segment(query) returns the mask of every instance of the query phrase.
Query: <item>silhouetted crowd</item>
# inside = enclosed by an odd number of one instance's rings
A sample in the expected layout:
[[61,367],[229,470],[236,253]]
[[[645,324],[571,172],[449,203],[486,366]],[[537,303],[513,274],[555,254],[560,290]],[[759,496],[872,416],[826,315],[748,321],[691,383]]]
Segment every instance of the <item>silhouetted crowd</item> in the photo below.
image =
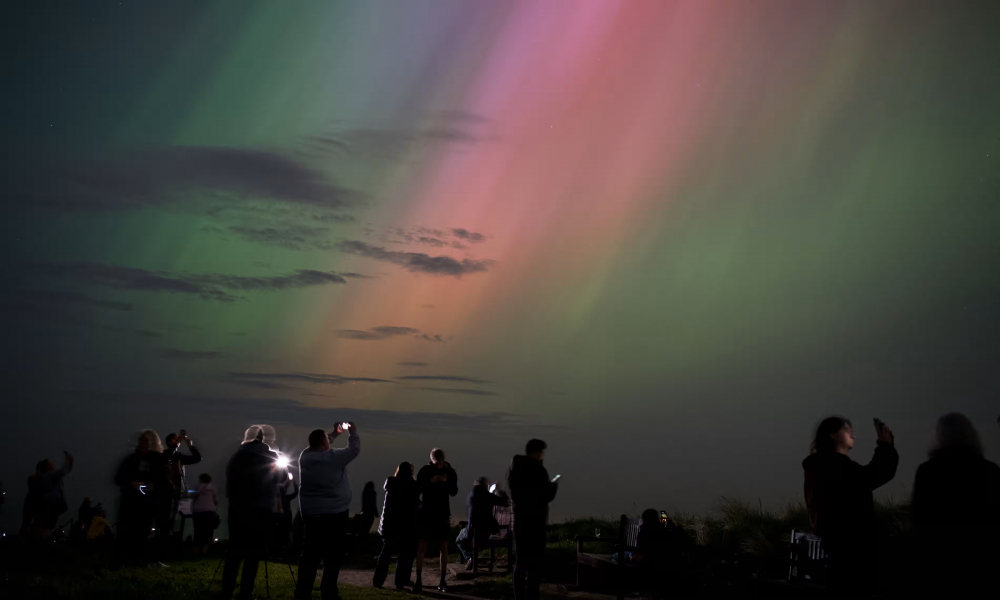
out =
[[[347,467],[362,451],[356,424],[344,421],[329,431],[314,429],[297,460],[298,481],[292,473],[292,461],[277,450],[275,429],[267,425],[251,425],[226,467],[225,491],[230,542],[222,573],[222,596],[229,599],[238,587],[240,598],[252,598],[259,562],[301,550],[295,599],[310,599],[320,563],[324,566],[320,589],[323,600],[337,599],[340,567],[353,539],[368,534],[377,516],[382,545],[372,585],[382,588],[395,555],[394,588],[422,591],[423,560],[428,551],[440,555],[439,592],[447,592],[448,545],[452,530],[450,499],[458,494],[458,476],[440,448],[432,448],[428,463],[416,470],[411,462],[402,461],[385,481],[383,508],[378,516],[375,485],[368,481],[362,493],[362,512],[348,517],[353,497]],[[911,560],[914,574],[908,595],[926,597],[977,597],[995,592],[993,571],[1000,563],[1000,467],[985,459],[978,433],[967,417],[954,412],[938,419],[935,444],[915,475],[910,510],[916,545]],[[136,436],[134,450],[119,465],[114,480],[120,491],[118,522],[112,527],[102,506],[84,498],[69,537],[115,554],[120,564],[160,566],[177,546],[176,522],[179,512],[192,520],[194,553],[207,553],[219,523],[219,493],[208,474],[202,473],[190,490],[185,469],[203,459],[184,429],[161,440],[154,430],[143,430]],[[851,420],[834,416],[820,422],[803,466],[805,499],[812,528],[828,557],[827,581],[835,594],[855,598],[874,594],[879,554],[873,491],[894,479],[899,459],[892,430],[876,418],[877,445],[872,459],[864,466],[848,458],[856,440]],[[495,515],[498,507],[511,507],[515,563],[513,581],[516,600],[537,600],[544,561],[549,505],[557,495],[559,475],[551,479],[543,463],[546,443],[534,438],[512,460],[506,474],[506,492],[481,476],[467,497],[467,524],[455,541],[469,569],[477,551],[501,530]],[[655,596],[669,595],[669,581],[679,573],[682,557],[695,545],[686,530],[651,508],[643,512],[636,547],[616,559],[641,567],[644,588]],[[59,468],[49,459],[39,461],[29,480],[19,538],[45,539],[62,534],[57,522],[68,510],[62,486],[75,461],[67,452]],[[334,440],[347,434],[347,446],[334,448]],[[298,499],[299,513],[293,518],[293,501]]]

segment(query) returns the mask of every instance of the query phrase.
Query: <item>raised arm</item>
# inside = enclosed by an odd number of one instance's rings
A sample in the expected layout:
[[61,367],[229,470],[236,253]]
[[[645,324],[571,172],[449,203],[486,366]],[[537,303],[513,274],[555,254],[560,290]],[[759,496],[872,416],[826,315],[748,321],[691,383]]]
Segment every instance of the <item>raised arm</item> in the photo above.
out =
[[890,428],[884,424],[879,424],[877,428],[878,438],[877,446],[873,457],[869,464],[863,467],[863,474],[864,480],[869,489],[873,490],[892,480],[895,475],[899,459],[898,453],[894,446],[894,436]]
[[177,455],[181,465],[190,465],[199,463],[202,459],[200,452],[194,445],[191,440],[186,440],[190,451],[190,455],[185,455],[178,452]]
[[361,449],[360,438],[352,422],[347,448],[332,449],[325,453],[324,459],[338,465],[345,466],[354,460],[360,453]]

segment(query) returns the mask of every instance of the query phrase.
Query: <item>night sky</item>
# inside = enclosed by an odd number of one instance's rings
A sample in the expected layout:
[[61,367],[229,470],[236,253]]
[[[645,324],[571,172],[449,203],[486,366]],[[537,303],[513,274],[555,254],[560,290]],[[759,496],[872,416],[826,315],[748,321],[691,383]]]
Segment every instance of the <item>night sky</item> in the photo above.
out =
[[563,1],[489,2],[210,2],[3,2],[2,214],[3,407],[0,476],[9,493],[2,524],[14,528],[33,463],[71,450],[78,462],[66,484],[71,508],[85,495],[114,506],[113,470],[137,428],[190,432],[218,481],[249,423],[273,423],[281,450],[298,454],[310,429],[357,420],[364,451],[349,470],[356,492],[367,479],[380,483],[402,459],[422,464],[432,446],[444,448],[462,483],[455,513],[476,476],[499,477],[532,436],[548,441],[548,471],[563,474],[553,517],[637,513],[647,507],[705,513],[725,494],[776,506],[801,499],[802,466],[814,424],[833,412],[853,418],[859,437],[854,459],[867,462],[874,445],[874,416],[894,427],[901,458],[899,473],[881,493],[905,500],[940,414],[957,409],[972,418],[993,461],[1000,452],[1000,2]]

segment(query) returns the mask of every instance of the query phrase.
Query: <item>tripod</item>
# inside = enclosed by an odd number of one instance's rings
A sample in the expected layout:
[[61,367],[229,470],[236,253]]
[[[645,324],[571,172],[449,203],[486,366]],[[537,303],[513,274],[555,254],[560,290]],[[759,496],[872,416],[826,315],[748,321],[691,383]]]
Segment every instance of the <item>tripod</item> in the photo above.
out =
[[[270,544],[266,543],[264,549],[264,565],[265,581],[266,597],[270,599],[269,590],[269,579],[268,564],[270,556]],[[210,589],[219,570],[228,557],[230,549],[220,560],[216,568],[205,589],[206,594]],[[294,587],[297,582],[292,568],[291,563],[286,562]]]

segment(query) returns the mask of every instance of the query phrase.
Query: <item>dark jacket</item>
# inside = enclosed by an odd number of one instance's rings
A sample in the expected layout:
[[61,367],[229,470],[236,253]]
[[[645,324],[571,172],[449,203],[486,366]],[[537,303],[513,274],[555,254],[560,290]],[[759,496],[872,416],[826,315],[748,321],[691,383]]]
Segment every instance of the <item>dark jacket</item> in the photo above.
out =
[[961,584],[986,583],[976,577],[988,579],[994,576],[996,566],[1000,564],[1000,549],[997,545],[997,539],[1000,535],[1000,467],[971,450],[956,448],[941,451],[918,468],[914,482],[911,509],[911,515],[918,544],[918,555],[926,561],[926,567],[921,572],[939,580],[930,584],[942,583],[954,590],[955,598],[967,592],[954,587]]
[[891,444],[879,443],[871,463],[863,466],[838,452],[823,452],[811,454],[802,463],[805,473],[804,492],[813,530],[821,537],[828,539],[841,538],[863,544],[874,535],[874,503],[872,491],[894,478],[898,463],[898,453]]
[[226,470],[226,494],[232,508],[265,510],[274,513],[280,479],[284,472],[279,472],[276,466],[278,455],[262,442],[256,440],[242,444],[229,460]]
[[202,459],[201,454],[195,446],[190,446],[190,455],[182,454],[179,450],[179,445],[175,444],[166,447],[164,451],[169,478],[175,495],[181,494],[186,492],[184,479],[185,475],[185,466],[199,463]]
[[[149,451],[144,454],[135,452],[127,456],[120,465],[115,477],[115,484],[121,489],[123,501],[140,500],[150,503],[159,493],[169,493],[172,489],[170,485],[165,456],[161,452]],[[144,494],[134,489],[132,482],[137,482],[146,486]]]
[[525,455],[515,455],[506,474],[507,486],[510,491],[510,500],[513,506],[515,522],[519,518],[523,520],[541,520],[547,523],[548,513],[548,504],[555,498],[558,488],[557,483],[551,482],[547,471],[541,461],[537,461]]
[[[440,470],[430,463],[422,467],[418,473],[417,480],[422,497],[421,502],[421,515],[424,520],[450,520],[450,496],[456,496],[458,492],[456,471],[446,461],[444,467]],[[445,475],[447,480],[443,482],[431,483],[431,479],[438,475]]]
[[405,539],[415,536],[415,521],[419,505],[420,490],[416,481],[411,477],[397,477],[393,476],[386,479],[384,486],[385,494],[382,513],[378,530],[381,536],[388,539]]
[[468,524],[475,532],[477,537],[486,537],[499,533],[499,525],[494,515],[494,506],[508,506],[508,499],[505,494],[498,495],[492,493],[485,487],[481,485],[476,485],[467,497],[468,517]]

